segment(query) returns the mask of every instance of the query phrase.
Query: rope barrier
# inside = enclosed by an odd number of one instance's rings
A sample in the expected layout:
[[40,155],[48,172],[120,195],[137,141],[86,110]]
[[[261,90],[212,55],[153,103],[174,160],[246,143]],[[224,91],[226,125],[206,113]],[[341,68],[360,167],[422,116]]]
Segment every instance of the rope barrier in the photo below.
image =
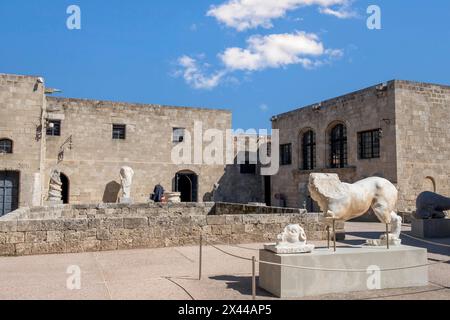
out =
[[419,238],[403,233],[401,235],[421,242],[426,243],[437,246],[445,247],[450,248],[450,245],[440,243],[429,241]]
[[219,244],[224,245],[237,248],[251,251],[256,251],[258,252],[262,249],[251,248],[238,245],[228,244],[222,242]]
[[[274,263],[260,260],[255,260],[255,261],[263,264],[272,265],[290,268],[305,270],[319,271],[330,272],[339,272],[360,273],[367,273],[367,269],[337,269],[313,267],[298,266]],[[440,264],[449,263],[450,259],[449,260],[413,266],[392,268],[381,269],[380,272],[384,272],[402,270],[413,269],[431,266]],[[209,245],[222,253],[233,257],[239,259],[249,261],[253,261],[253,259],[240,256],[228,252],[210,243],[209,241],[205,240]]]
[[252,261],[252,259],[250,258],[243,257],[227,252],[226,251],[221,249],[217,247],[213,244],[212,244],[208,241],[206,240],[204,241],[212,247],[221,252],[225,254],[233,257],[239,259],[248,261]]
[[[319,268],[299,266],[288,265],[275,263],[264,261],[257,261],[263,264],[266,264],[280,266],[297,269],[308,270],[320,271],[333,272],[339,272],[360,273],[367,273],[367,269],[335,269]],[[421,265],[403,267],[391,268],[381,269],[378,271],[383,272],[394,271],[421,268],[435,265],[439,264],[450,263],[450,258],[449,260],[443,261],[439,261],[434,263],[430,263]]]

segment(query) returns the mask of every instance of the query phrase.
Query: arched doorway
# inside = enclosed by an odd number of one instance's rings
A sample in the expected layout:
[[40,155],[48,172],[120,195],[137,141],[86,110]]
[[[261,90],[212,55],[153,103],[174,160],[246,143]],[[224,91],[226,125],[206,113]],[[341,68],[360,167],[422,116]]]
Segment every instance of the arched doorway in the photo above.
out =
[[191,171],[181,171],[176,174],[175,181],[175,192],[181,192],[181,202],[198,202],[198,175]]
[[437,189],[436,188],[436,183],[434,178],[429,176],[424,179],[422,187],[422,191],[427,191],[436,193]]
[[61,173],[60,176],[60,177],[62,184],[62,198],[63,204],[69,204],[70,196],[70,182],[68,178],[65,174]]

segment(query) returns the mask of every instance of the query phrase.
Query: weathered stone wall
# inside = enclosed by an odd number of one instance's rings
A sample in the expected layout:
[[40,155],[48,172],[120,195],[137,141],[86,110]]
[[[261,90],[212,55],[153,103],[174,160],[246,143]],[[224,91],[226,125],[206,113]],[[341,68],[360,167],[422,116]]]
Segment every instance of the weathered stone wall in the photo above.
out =
[[214,206],[211,214],[220,215],[246,214],[281,214],[286,213],[305,214],[307,210],[295,208],[284,208],[263,206],[251,205],[246,205],[230,203],[223,203],[218,202]]
[[[262,179],[258,174],[251,175],[241,175],[238,165],[233,165],[196,163],[193,156],[191,165],[177,165],[173,163],[171,156],[174,144],[172,132],[173,128],[185,128],[194,140],[194,122],[200,122],[203,135],[208,129],[218,129],[225,135],[225,131],[231,128],[231,112],[224,110],[162,106],[158,105],[122,103],[103,101],[46,97],[44,84],[39,77],[8,75],[0,74],[0,139],[8,138],[14,141],[14,153],[0,156],[0,170],[16,171],[20,173],[20,206],[40,206],[47,200],[50,173],[57,167],[69,180],[69,202],[73,204],[80,203],[115,203],[120,196],[119,169],[125,165],[132,167],[136,173],[132,190],[132,197],[135,202],[147,201],[156,184],[161,183],[168,192],[173,191],[176,172],[183,171],[198,174],[198,201],[264,202]],[[46,136],[46,120],[61,120],[61,137]],[[123,124],[127,126],[125,140],[112,140],[112,124]],[[220,186],[213,200],[212,192],[216,183]],[[205,141],[199,149],[201,153],[205,150],[209,143]],[[67,141],[71,136],[71,150]]]
[[43,166],[42,163],[44,158],[41,154],[41,150],[45,145],[45,139],[41,139],[43,129],[41,126],[41,119],[45,108],[44,87],[42,83],[38,82],[38,77],[11,75],[0,74],[0,139],[6,138],[13,141],[13,153],[0,155],[0,171],[14,171],[20,173],[19,197],[19,205],[39,205],[41,196],[41,175]]
[[[307,185],[310,172],[338,173],[342,181],[352,183],[364,178],[372,176],[380,176],[397,183],[396,152],[395,125],[395,107],[394,82],[389,82],[386,90],[377,90],[376,86],[322,102],[319,110],[313,105],[273,117],[272,128],[280,130],[280,144],[292,143],[292,164],[280,167],[279,173],[272,178],[272,201],[273,205],[279,205],[279,201],[274,198],[275,194],[283,194],[287,200],[287,206],[304,208],[309,196]],[[329,169],[330,149],[330,130],[338,123],[346,124],[347,129],[348,167],[340,169]],[[377,129],[383,129],[383,136],[381,142],[381,157],[377,159],[358,159],[358,132]],[[316,150],[317,168],[312,171],[302,171],[302,139],[303,133],[312,129],[316,135]]]
[[[48,208],[22,208],[0,219],[0,256],[11,256],[98,251],[192,245],[197,243],[202,232],[211,242],[245,243],[273,241],[288,223],[300,223],[304,228],[310,240],[326,239],[326,224],[321,215],[301,213],[210,215],[214,206],[213,202],[203,204],[186,204],[168,205],[142,204],[129,206],[119,205],[65,205]],[[344,225],[339,225],[341,232]]]
[[[190,170],[199,176],[198,201],[203,201],[224,174],[224,165],[175,165],[171,157],[174,145],[172,128],[185,128],[192,136],[192,144],[194,140],[194,121],[202,122],[203,131],[210,129],[224,130],[231,128],[231,115],[229,111],[121,103],[89,100],[54,98],[48,97],[48,117],[62,120],[61,137],[47,137],[46,182],[53,168],[57,167],[70,179],[70,203],[96,203],[100,202],[115,203],[120,196],[119,173],[121,167],[125,165],[132,167],[135,173],[132,189],[132,197],[135,202],[143,202],[149,199],[155,185],[161,183],[167,191],[173,191],[174,179],[177,171]],[[112,140],[112,124],[126,124],[126,140]],[[63,161],[58,164],[58,154],[61,146],[70,135],[73,139],[73,149],[65,152]],[[200,150],[204,150],[208,143],[204,143]]]
[[449,197],[450,193],[450,86],[403,81],[395,81],[395,87],[397,142],[398,174],[398,184],[400,191],[400,206],[408,211],[415,211],[415,202],[418,195],[424,191],[433,191]]

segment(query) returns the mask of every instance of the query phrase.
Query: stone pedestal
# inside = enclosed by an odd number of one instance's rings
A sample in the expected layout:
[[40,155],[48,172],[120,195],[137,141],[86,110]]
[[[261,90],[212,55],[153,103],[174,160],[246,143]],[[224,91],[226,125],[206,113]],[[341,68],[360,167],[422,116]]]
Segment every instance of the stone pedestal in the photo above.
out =
[[53,200],[51,201],[44,201],[44,206],[50,207],[53,206],[59,205],[63,205],[63,201],[61,200]]
[[325,294],[364,291],[379,289],[416,287],[428,285],[428,266],[423,267],[390,271],[379,272],[379,287],[377,283],[377,274],[374,270],[424,265],[428,263],[426,249],[404,246],[400,246],[389,249],[372,247],[366,248],[339,248],[336,253],[329,249],[317,249],[312,253],[290,255],[286,254],[278,254],[265,250],[260,250],[260,260],[270,262],[289,265],[331,269],[358,269],[367,270],[367,272],[352,272],[308,270],[290,268],[260,263],[260,278],[259,283],[260,287],[280,298],[298,298],[310,296],[317,296]]
[[165,198],[166,198],[168,203],[181,203],[181,193],[179,192],[167,192],[169,193],[165,193]]
[[132,204],[132,199],[130,198],[125,197],[121,197],[120,199],[119,197],[119,203],[122,204]]
[[450,219],[425,219],[427,220],[412,218],[412,235],[416,237],[423,238],[450,238]]

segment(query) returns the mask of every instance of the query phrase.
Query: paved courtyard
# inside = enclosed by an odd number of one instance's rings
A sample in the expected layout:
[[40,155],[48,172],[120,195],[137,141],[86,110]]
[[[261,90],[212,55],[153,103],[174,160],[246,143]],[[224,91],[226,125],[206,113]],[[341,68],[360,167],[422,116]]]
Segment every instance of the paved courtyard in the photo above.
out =
[[[212,299],[216,300],[225,299],[240,300],[251,299],[251,263],[225,255],[212,247],[205,247],[204,252],[203,279],[198,282],[198,247],[179,247],[172,248],[76,254],[0,258],[0,299],[169,299]],[[434,265],[430,267],[430,283],[429,287],[374,291],[313,297],[307,299],[443,299],[450,300],[450,263]],[[346,223],[347,239],[341,245],[360,245],[364,237],[377,238],[384,228],[382,224],[374,223]],[[450,248],[427,244],[404,237],[404,244],[425,247],[429,250],[429,259],[431,263],[440,260],[449,260]],[[220,248],[237,255],[251,258],[259,253],[255,249],[261,248],[263,244],[254,244],[241,247],[220,246]],[[68,290],[66,284],[68,276],[67,269],[71,266],[79,266],[81,270],[81,290]],[[258,289],[258,299],[276,299],[268,293]],[[450,244],[450,238],[437,241],[444,244]],[[324,246],[325,242],[315,242],[319,246]]]

